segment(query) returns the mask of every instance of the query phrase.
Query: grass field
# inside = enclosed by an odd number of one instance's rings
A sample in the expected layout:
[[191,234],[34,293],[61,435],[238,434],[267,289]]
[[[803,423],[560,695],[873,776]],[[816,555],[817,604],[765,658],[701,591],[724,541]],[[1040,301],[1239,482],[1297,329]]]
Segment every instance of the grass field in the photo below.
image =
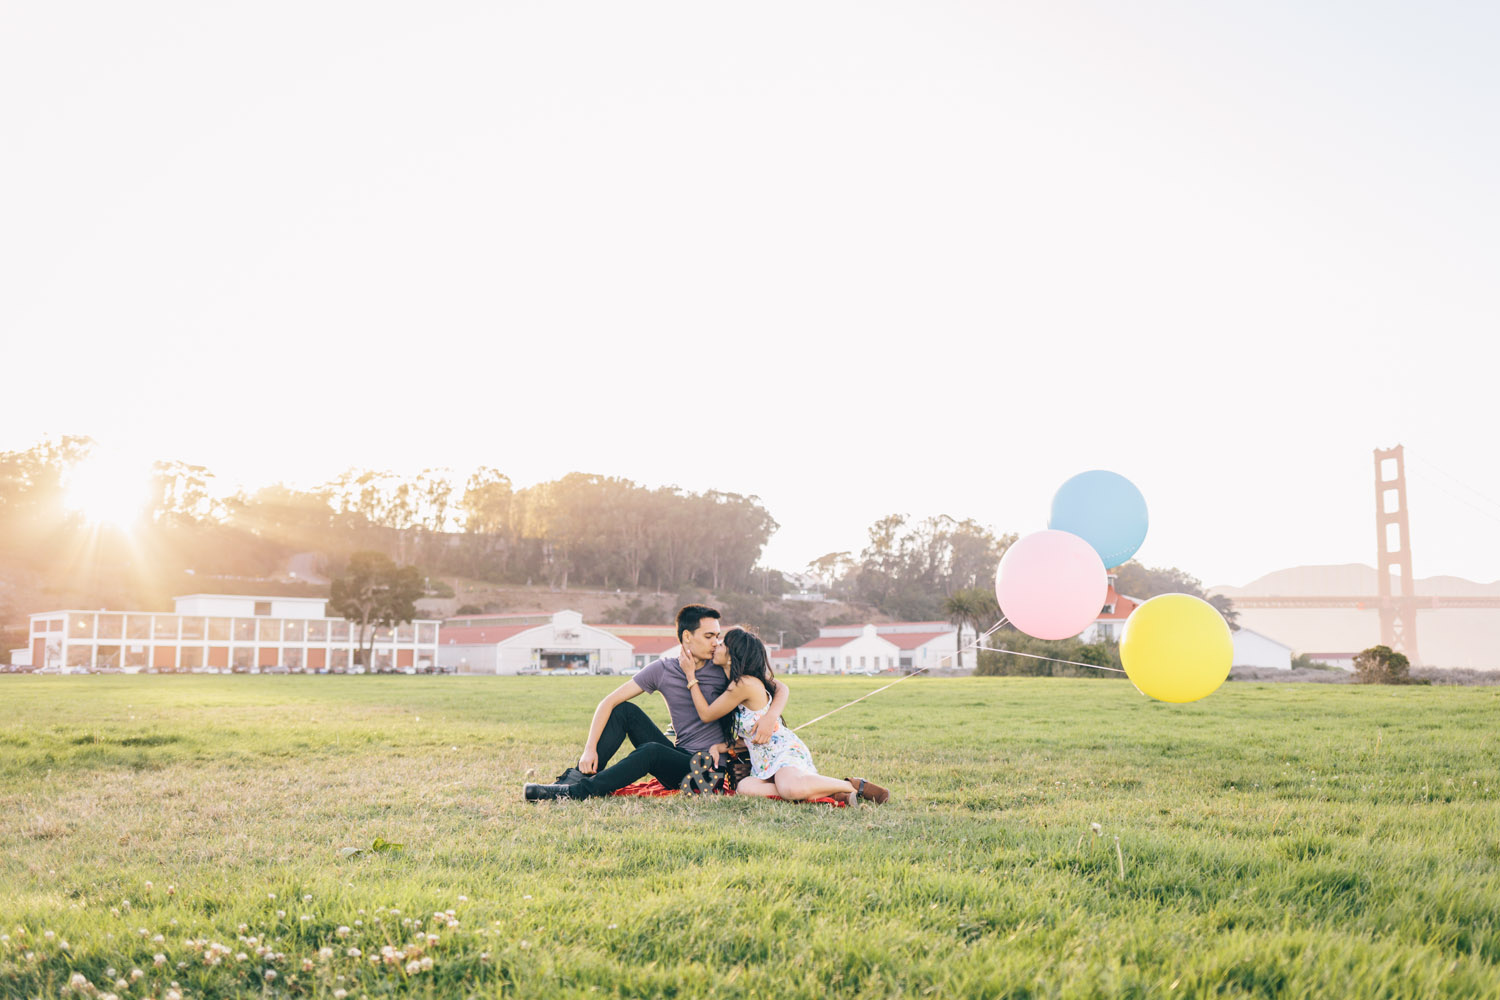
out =
[[[609,678],[0,677],[0,996],[264,996],[769,997],[1500,997],[1500,692],[1492,688],[1381,688],[1232,684],[1195,706],[1150,703],[1124,682],[1005,678],[913,680],[803,732],[825,773],[862,773],[892,787],[891,805],[848,809],[708,797],[523,804],[519,787],[530,767],[546,779],[576,758],[591,706],[614,684]],[[791,678],[793,724],[879,686],[876,680]],[[404,845],[400,851],[341,856],[380,837]]]

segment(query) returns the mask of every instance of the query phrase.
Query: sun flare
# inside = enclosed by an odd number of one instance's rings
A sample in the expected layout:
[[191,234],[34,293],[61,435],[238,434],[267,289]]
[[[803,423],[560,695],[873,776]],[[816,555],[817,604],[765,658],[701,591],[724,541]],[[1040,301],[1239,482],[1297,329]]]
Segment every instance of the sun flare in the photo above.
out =
[[149,475],[148,467],[125,456],[106,453],[95,453],[73,468],[64,491],[64,505],[70,510],[80,514],[91,523],[129,527],[141,514],[147,502]]

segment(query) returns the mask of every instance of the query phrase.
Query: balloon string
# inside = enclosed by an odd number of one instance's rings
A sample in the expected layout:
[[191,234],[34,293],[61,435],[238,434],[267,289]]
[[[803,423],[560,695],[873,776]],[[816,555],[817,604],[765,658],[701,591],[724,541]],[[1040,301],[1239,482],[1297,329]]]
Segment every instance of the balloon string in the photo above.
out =
[[983,650],[1030,658],[1106,671],[1125,673],[1122,669],[1112,667],[1066,660],[986,646],[976,647]]
[[[797,731],[829,717],[880,692],[932,668],[924,666],[880,688],[866,694],[796,727],[792,731]],[[995,625],[981,635],[976,636],[975,640],[953,654],[944,654],[939,660],[940,665],[943,659],[951,660],[961,653],[973,649],[987,648],[979,644],[1009,621],[1003,616]]]

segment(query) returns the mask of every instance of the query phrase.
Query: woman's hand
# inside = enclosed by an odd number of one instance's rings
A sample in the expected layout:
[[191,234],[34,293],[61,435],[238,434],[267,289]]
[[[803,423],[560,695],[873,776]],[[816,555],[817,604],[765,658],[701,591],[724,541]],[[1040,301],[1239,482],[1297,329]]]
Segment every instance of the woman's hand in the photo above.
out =
[[780,724],[780,717],[772,712],[768,711],[757,722],[755,727],[750,736],[750,742],[760,745],[767,744]]
[[719,767],[723,754],[727,752],[729,744],[722,742],[712,745],[709,751],[712,755],[715,768]]

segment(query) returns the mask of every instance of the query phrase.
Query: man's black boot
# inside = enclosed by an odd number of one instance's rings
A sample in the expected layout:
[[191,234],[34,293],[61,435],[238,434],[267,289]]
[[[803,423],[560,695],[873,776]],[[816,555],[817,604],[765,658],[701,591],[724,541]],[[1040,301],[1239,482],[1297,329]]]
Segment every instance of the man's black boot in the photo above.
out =
[[522,787],[525,800],[530,801],[559,799],[567,799],[571,797],[572,784],[550,784],[527,783]]

